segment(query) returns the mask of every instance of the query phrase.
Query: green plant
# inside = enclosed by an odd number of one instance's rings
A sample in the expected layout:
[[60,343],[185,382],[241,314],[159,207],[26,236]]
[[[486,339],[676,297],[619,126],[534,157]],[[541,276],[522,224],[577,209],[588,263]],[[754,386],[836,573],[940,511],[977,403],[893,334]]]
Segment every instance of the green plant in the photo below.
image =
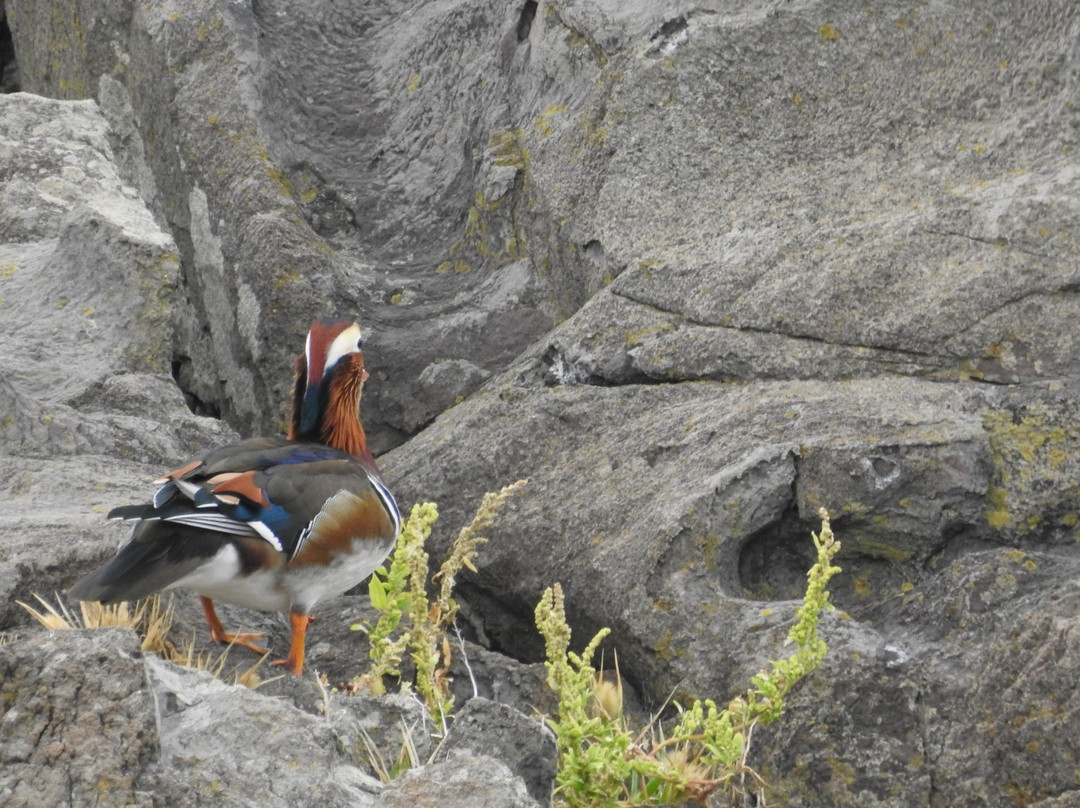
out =
[[545,640],[549,684],[558,697],[557,715],[547,721],[556,734],[559,758],[555,797],[567,807],[662,805],[692,801],[704,802],[725,789],[734,801],[747,776],[756,777],[745,762],[753,727],[773,721],[782,714],[784,698],[795,683],[819,666],[827,649],[817,630],[821,610],[831,608],[827,583],[840,569],[830,563],[841,547],[832,532],[826,511],[821,510],[821,535],[811,534],[818,556],[808,575],[808,588],[789,636],[797,650],[753,677],[749,690],[720,710],[712,700],[697,701],[683,710],[674,728],[660,736],[654,729],[655,720],[637,735],[630,730],[610,686],[592,666],[592,657],[610,630],[602,629],[579,655],[569,650],[571,632],[566,622],[562,589],[557,583],[546,591],[536,609],[536,626]]
[[435,598],[429,601],[428,590],[429,555],[423,547],[439,515],[434,503],[415,504],[399,537],[389,564],[376,569],[369,583],[369,598],[379,614],[376,624],[369,632],[371,669],[352,680],[350,690],[378,695],[385,692],[384,677],[401,677],[401,664],[407,652],[416,668],[413,686],[424,700],[430,714],[444,732],[453,707],[453,697],[446,677],[453,657],[446,631],[453,623],[459,607],[451,595],[457,574],[464,568],[475,572],[473,561],[477,548],[487,540],[480,534],[492,525],[495,516],[508,497],[526,483],[522,479],[494,493],[486,494],[471,522],[459,532],[446,558],[431,580],[439,585]]
[[367,686],[362,689],[378,696],[385,692],[384,677],[402,675],[399,667],[408,645],[409,635],[403,631],[394,637],[404,615],[414,610],[417,589],[423,592],[427,572],[428,556],[423,547],[439,514],[434,503],[415,504],[399,535],[389,563],[376,569],[369,582],[368,590],[371,603],[380,614],[375,626],[368,632],[372,665],[368,672],[354,680]]

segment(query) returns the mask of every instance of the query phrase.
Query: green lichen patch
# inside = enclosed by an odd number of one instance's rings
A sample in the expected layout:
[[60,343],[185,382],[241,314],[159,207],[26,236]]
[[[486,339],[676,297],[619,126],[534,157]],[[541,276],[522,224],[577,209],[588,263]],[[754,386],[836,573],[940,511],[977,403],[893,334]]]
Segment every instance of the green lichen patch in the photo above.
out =
[[529,166],[530,154],[525,145],[525,131],[520,129],[496,131],[489,136],[488,146],[493,152],[495,165],[500,167],[511,166],[524,170]]
[[534,125],[534,132],[542,138],[546,138],[553,134],[555,130],[553,121],[556,116],[565,116],[566,112],[566,106],[561,104],[550,107],[541,114]]
[[1080,505],[1080,493],[1076,481],[1080,474],[1080,414],[1075,403],[1052,407],[1040,402],[1013,411],[1006,409],[985,411],[982,419],[988,438],[994,465],[994,470],[986,498],[984,517],[988,526],[994,530],[1020,537],[1039,531],[1056,540],[1075,540]]

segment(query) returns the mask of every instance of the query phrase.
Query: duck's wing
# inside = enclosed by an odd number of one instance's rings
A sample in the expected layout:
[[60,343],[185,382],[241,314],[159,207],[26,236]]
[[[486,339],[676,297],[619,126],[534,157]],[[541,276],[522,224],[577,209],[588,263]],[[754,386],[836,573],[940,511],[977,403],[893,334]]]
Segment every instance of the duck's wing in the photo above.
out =
[[113,509],[110,518],[136,522],[130,540],[112,560],[77,583],[69,592],[76,599],[109,602],[136,599],[181,581],[206,565],[218,565],[221,579],[248,576],[258,569],[329,564],[341,556],[373,557],[372,569],[390,552],[401,525],[397,506],[376,472],[351,456],[319,444],[299,444],[277,439],[256,439],[224,448],[164,476],[152,503]]

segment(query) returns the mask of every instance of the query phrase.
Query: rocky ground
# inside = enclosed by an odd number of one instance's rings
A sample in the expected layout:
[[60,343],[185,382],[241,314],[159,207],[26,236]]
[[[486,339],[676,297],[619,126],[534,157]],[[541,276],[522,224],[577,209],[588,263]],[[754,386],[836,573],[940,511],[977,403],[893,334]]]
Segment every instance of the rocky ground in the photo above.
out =
[[[443,805],[546,805],[551,742],[531,715],[543,698],[533,608],[545,586],[561,581],[577,638],[609,625],[622,671],[648,711],[670,695],[725,699],[780,653],[822,505],[844,545],[824,667],[798,688],[782,720],[756,735],[750,763],[767,778],[770,804],[800,806],[1080,805],[1076,552],[1080,514],[1080,8],[1070,1],[869,5],[848,0],[719,2],[386,0],[380,3],[79,0],[0,0],[0,366],[0,690],[0,795],[13,805],[214,804],[406,805],[436,794]],[[438,559],[486,492],[525,477],[459,591],[479,699],[461,670],[458,724],[431,764],[384,788],[356,750],[357,726],[392,728],[416,715],[413,703],[324,697],[312,676],[246,691],[141,655],[131,633],[44,632],[14,602],[60,591],[115,548],[125,531],[102,518],[109,507],[143,499],[158,472],[234,436],[281,431],[294,358],[311,319],[335,311],[360,318],[371,375],[361,412],[398,502],[437,501],[441,515],[431,552]],[[327,606],[313,630],[309,667],[344,682],[363,665],[361,593]],[[228,609],[227,619],[288,641],[281,618]],[[195,631],[199,607],[179,596],[178,631]]]

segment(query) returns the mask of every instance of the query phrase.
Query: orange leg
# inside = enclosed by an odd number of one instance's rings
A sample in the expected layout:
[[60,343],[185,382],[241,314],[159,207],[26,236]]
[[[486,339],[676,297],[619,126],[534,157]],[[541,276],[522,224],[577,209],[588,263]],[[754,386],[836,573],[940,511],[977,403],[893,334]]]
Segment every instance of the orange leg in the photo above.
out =
[[304,663],[306,631],[310,618],[307,614],[290,613],[291,637],[290,651],[286,659],[272,662],[273,666],[282,666],[292,674],[298,675],[302,673]]
[[211,599],[200,595],[199,597],[210,631],[211,639],[216,642],[239,646],[252,651],[257,654],[263,655],[268,653],[267,649],[255,644],[254,640],[261,639],[264,635],[257,633],[233,634],[226,633],[216,613],[215,608]]

